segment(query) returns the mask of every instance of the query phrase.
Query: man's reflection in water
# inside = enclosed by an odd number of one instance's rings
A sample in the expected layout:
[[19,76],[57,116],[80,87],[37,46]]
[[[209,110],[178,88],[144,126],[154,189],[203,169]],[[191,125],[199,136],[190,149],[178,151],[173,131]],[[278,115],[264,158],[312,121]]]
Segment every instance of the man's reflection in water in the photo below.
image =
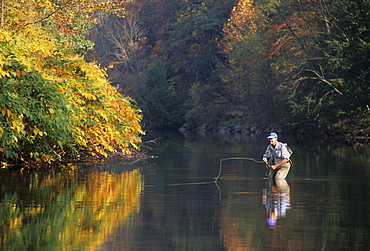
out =
[[265,206],[267,214],[267,222],[271,228],[275,228],[276,222],[279,219],[286,217],[286,210],[290,208],[290,187],[285,179],[269,179],[267,184],[267,188],[263,189],[262,202]]

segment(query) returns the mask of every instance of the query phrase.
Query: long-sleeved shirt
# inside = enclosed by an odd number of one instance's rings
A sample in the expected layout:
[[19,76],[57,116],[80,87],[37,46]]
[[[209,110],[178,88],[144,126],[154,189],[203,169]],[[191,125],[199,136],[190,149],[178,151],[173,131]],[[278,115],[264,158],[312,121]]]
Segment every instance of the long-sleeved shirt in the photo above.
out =
[[275,147],[274,148],[271,144],[267,146],[265,153],[264,152],[263,157],[266,157],[272,165],[274,165],[278,163],[283,159],[289,159],[290,157],[290,155],[285,144],[281,142],[278,141]]

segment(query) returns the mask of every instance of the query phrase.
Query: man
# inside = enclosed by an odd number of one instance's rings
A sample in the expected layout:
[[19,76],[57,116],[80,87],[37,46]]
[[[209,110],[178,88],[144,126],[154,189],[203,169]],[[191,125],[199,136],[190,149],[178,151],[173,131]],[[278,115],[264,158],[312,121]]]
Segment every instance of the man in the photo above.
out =
[[277,179],[285,179],[289,171],[291,166],[290,159],[290,155],[285,144],[278,141],[278,137],[276,133],[270,133],[267,138],[270,143],[267,148],[263,156],[263,161],[269,163],[271,171],[268,178]]

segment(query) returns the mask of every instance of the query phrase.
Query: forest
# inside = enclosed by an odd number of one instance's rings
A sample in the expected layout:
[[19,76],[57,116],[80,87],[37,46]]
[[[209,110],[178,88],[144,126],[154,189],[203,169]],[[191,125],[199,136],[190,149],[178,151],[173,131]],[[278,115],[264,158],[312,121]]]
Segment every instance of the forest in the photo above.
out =
[[77,157],[84,153],[98,157],[119,151],[128,154],[139,149],[143,128],[176,129],[180,128],[219,131],[229,127],[234,131],[276,130],[299,134],[338,135],[356,137],[367,137],[370,131],[370,88],[369,82],[370,62],[370,0],[117,0],[1,0],[0,19],[0,114],[0,157],[2,168],[12,162],[28,163],[32,161],[48,163],[72,155]]
[[370,87],[369,83],[370,19],[370,1],[365,0],[177,0],[132,0],[125,4],[126,12],[124,19],[113,16],[100,16],[97,23],[89,32],[88,38],[95,43],[95,50],[87,54],[88,60],[95,60],[105,67],[112,83],[120,87],[121,91],[136,100],[143,113],[143,122],[145,127],[198,129],[216,131],[231,125],[236,125],[247,130],[252,127],[261,129],[286,131],[303,134],[367,136],[370,130]]

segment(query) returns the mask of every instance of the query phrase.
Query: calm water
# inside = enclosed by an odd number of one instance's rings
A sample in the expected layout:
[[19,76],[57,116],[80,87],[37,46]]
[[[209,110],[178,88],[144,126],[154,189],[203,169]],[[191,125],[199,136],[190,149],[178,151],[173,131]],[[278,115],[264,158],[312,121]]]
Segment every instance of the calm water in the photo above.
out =
[[[77,169],[62,173],[54,171],[35,172],[0,170],[0,193],[1,203],[0,222],[0,250],[216,250],[368,250],[370,242],[370,194],[369,190],[370,172],[370,146],[358,145],[349,147],[338,143],[318,143],[281,136],[281,141],[288,142],[295,152],[292,157],[294,164],[285,182],[270,184],[265,177],[266,169],[264,165],[250,160],[225,160],[220,163],[221,159],[233,157],[245,157],[259,160],[268,143],[264,135],[231,135],[149,132],[145,141],[161,137],[159,144],[149,144],[149,153],[156,157],[128,165],[116,160],[81,165]],[[218,182],[214,181],[222,167]]]

